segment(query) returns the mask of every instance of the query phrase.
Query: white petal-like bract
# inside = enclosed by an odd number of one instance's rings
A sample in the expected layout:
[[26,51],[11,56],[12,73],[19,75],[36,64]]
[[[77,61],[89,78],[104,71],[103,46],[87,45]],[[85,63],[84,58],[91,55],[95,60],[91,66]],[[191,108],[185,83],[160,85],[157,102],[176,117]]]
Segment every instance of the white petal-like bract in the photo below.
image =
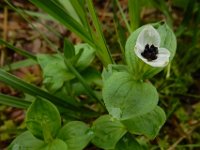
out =
[[[159,34],[157,30],[152,26],[150,25],[146,25],[142,31],[140,32],[136,42],[135,49],[135,54],[143,61],[147,64],[153,67],[164,67],[168,64],[170,55],[169,49],[168,51],[166,48],[162,48],[160,47],[160,43],[161,39]],[[152,60],[144,57],[145,56],[141,54],[144,52],[146,45],[148,45],[148,47],[146,51],[150,56],[152,52],[153,54],[152,55],[157,55],[154,57],[156,58]],[[158,50],[156,54],[155,54],[155,50],[153,53],[152,51],[149,47],[152,45]]]

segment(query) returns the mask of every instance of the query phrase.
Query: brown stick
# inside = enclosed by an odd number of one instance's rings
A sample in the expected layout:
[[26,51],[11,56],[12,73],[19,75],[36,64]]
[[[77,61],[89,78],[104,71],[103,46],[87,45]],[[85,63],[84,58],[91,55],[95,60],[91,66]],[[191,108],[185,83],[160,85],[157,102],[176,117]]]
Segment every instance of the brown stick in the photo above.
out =
[[[7,38],[8,26],[8,9],[5,5],[4,10],[4,15],[3,30],[3,40],[5,40],[6,42]],[[1,49],[2,47],[1,52],[1,58],[0,65],[3,66],[5,62],[6,52],[6,48],[2,46]]]
[[188,132],[179,138],[174,144],[170,146],[167,150],[175,150],[175,149],[180,142],[184,139],[191,135],[194,130],[200,126],[200,123],[195,124],[192,128],[191,126],[191,128]]

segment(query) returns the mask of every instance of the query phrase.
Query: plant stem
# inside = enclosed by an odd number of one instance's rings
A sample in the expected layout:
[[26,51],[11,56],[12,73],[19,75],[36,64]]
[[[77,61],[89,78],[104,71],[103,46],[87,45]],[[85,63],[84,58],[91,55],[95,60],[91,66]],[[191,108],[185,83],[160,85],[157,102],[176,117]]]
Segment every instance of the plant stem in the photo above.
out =
[[84,79],[74,67],[71,63],[70,61],[65,58],[64,59],[66,65],[69,69],[78,79],[82,84],[91,96],[99,102],[100,102],[100,103],[104,108],[104,105],[102,101],[102,100],[99,99],[90,87],[86,82]]

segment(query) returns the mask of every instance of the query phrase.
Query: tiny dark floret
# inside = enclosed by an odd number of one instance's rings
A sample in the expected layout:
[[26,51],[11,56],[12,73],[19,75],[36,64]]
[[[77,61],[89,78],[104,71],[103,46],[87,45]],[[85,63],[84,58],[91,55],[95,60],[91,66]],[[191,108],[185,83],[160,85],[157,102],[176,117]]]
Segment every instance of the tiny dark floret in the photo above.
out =
[[157,59],[158,49],[158,47],[156,47],[152,44],[150,47],[148,43],[147,45],[146,43],[144,51],[140,54],[149,61],[151,61]]

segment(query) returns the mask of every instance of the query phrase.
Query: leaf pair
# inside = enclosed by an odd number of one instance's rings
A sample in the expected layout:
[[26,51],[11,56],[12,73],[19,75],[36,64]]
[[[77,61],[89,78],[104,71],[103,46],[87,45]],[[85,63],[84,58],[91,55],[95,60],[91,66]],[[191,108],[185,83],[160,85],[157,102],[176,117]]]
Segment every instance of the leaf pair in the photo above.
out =
[[134,137],[135,136],[131,135],[128,133],[127,132],[126,126],[123,125],[120,121],[115,118],[114,118],[109,115],[105,115],[98,118],[98,119],[94,121],[92,128],[93,132],[94,132],[94,136],[92,140],[92,143],[99,147],[103,149],[116,150],[144,150],[143,146],[139,143],[137,141]]
[[28,129],[29,130],[23,133],[14,140],[9,147],[9,149],[19,149],[42,150],[54,150],[58,149],[67,150],[81,150],[88,144],[92,137],[92,135],[90,131],[88,126],[84,123],[79,121],[73,121],[68,123],[61,128],[61,120],[60,115],[57,109],[53,104],[48,101],[40,99],[36,99],[32,104],[28,110],[26,118],[26,125]]
[[[165,119],[165,114],[161,108],[157,106],[158,100],[158,94],[155,87],[151,83],[147,82],[135,81],[131,74],[125,71],[115,72],[115,71],[109,76],[107,71],[107,76],[104,80],[103,96],[104,102],[109,114],[121,121],[126,127],[129,132],[136,134],[143,134],[150,138],[154,138],[157,134],[161,127],[164,123],[166,118]],[[106,75],[106,71],[103,72],[104,79]]]

